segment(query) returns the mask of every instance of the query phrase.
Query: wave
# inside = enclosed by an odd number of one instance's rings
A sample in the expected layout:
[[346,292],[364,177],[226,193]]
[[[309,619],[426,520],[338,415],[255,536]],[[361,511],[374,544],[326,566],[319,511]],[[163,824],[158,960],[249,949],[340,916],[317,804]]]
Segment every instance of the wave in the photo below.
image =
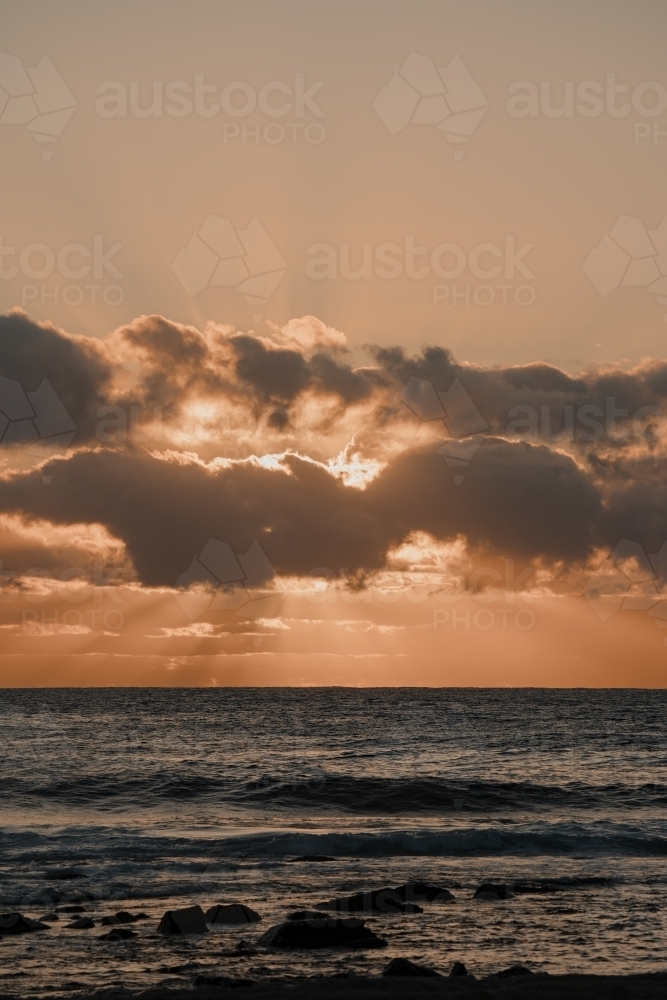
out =
[[226,842],[227,854],[237,856],[270,855],[277,858],[292,856],[321,855],[365,858],[399,856],[427,856],[436,857],[512,855],[517,856],[574,855],[604,855],[667,856],[667,838],[643,833],[635,829],[617,829],[604,832],[560,824],[541,830],[508,830],[504,828],[469,828],[444,831],[397,831],[379,834],[359,833],[278,833],[235,838]]
[[8,775],[3,781],[3,798],[6,805],[28,806],[56,800],[61,807],[131,807],[134,803],[144,809],[170,802],[223,803],[241,808],[331,810],[358,815],[444,814],[453,812],[490,814],[505,812],[589,810],[600,811],[643,808],[656,809],[667,805],[667,786],[652,783],[593,785],[577,782],[561,785],[546,785],[528,782],[451,780],[429,776],[419,778],[352,776],[317,771],[292,777],[265,775],[244,780],[221,776],[217,767],[214,774],[203,768],[177,774],[172,771],[90,773],[55,778],[44,775],[41,781]]
[[297,858],[306,864],[309,857],[353,858],[430,857],[538,857],[553,856],[596,857],[667,857],[667,837],[661,836],[662,826],[647,830],[624,824],[580,824],[560,822],[551,824],[539,823],[514,829],[505,826],[465,827],[442,829],[342,832],[266,831],[230,836],[221,831],[216,838],[185,836],[173,837],[145,831],[140,835],[102,827],[72,828],[59,836],[0,830],[0,851],[14,862],[47,863],[73,863],[78,857],[90,862],[113,857],[118,864],[124,859],[143,862],[169,857],[173,862],[206,856],[211,863],[217,860],[228,865],[265,862],[287,863]]

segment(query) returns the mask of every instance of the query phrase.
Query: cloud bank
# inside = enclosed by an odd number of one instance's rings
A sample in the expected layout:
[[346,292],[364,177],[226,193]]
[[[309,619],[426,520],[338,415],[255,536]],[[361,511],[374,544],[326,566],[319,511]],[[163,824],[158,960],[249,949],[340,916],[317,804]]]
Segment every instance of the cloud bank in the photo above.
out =
[[[445,348],[427,347],[415,358],[398,348],[368,346],[363,358],[351,355],[343,334],[309,316],[263,336],[211,323],[203,332],[156,316],[140,317],[102,341],[69,334],[15,311],[0,318],[0,376],[32,392],[47,379],[78,428],[67,452],[47,460],[18,446],[1,448],[5,471],[0,482],[0,513],[24,525],[93,526],[123,546],[122,575],[149,587],[172,587],[210,537],[228,542],[235,552],[245,552],[257,540],[279,576],[302,576],[324,572],[345,577],[359,585],[388,564],[390,554],[418,532],[441,542],[463,540],[469,551],[491,559],[502,557],[568,574],[627,537],[656,553],[667,537],[663,463],[659,458],[667,400],[667,362],[651,359],[629,372],[609,364],[574,376],[547,364],[486,368],[458,363]],[[10,549],[17,573],[35,563],[35,538],[23,545],[15,535]],[[469,427],[453,411],[453,385],[477,416]],[[230,443],[244,441],[244,455],[230,454]],[[58,564],[53,551],[41,563]],[[453,432],[459,452],[447,446]]]

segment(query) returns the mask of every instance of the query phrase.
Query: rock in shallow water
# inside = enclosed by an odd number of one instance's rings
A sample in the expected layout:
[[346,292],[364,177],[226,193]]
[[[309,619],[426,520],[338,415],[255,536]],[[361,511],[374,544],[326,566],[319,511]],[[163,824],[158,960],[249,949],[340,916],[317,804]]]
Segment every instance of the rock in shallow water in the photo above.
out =
[[117,941],[126,940],[137,936],[136,932],[126,927],[120,927],[120,926],[113,929],[107,933],[100,936],[100,940]]
[[505,900],[509,899],[513,897],[513,893],[508,885],[493,883],[483,883],[474,893],[474,899],[490,901]]
[[531,970],[519,964],[517,964],[496,974],[497,978],[505,979],[506,978],[511,978],[528,975],[532,975]]
[[166,935],[196,935],[205,934],[208,930],[204,913],[199,905],[165,912],[158,927],[159,932]]
[[385,947],[387,942],[380,938],[359,919],[324,918],[319,921],[311,920],[301,921],[295,920],[286,922],[269,929],[259,940],[258,944],[265,947],[280,948],[302,948],[309,949],[332,948],[372,949]]
[[134,915],[126,911],[117,911],[116,914],[104,916],[101,920],[101,925],[116,925],[129,924],[138,921],[148,919],[147,914],[141,913]]
[[48,924],[24,916],[18,912],[0,914],[0,935],[14,935],[49,929]]
[[419,882],[409,882],[397,887],[395,891],[404,902],[455,902],[455,896],[445,887],[429,883]]
[[454,963],[449,974],[450,977],[466,976],[469,975],[466,967],[463,962],[458,961]]
[[212,926],[244,925],[259,922],[262,918],[257,912],[242,904],[231,904],[229,905],[217,905],[210,908],[205,915],[206,922]]
[[67,925],[68,929],[74,929],[81,930],[94,928],[95,924],[91,917],[84,916],[76,919]]
[[409,882],[394,888],[389,887],[357,893],[350,896],[337,898],[318,904],[318,909],[335,911],[343,913],[392,914],[422,913],[423,909],[418,905],[418,901],[425,902],[452,902],[456,900],[451,892],[444,887],[422,882]]
[[406,958],[395,958],[389,962],[382,972],[383,977],[395,976],[408,977],[440,977],[439,973],[427,967],[414,963]]

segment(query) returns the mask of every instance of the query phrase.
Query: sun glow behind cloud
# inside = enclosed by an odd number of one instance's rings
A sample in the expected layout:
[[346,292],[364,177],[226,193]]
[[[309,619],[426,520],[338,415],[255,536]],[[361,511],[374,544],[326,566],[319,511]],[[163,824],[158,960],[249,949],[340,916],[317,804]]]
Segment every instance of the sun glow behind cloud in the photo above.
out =
[[[262,337],[218,325],[201,331],[147,316],[97,343],[73,337],[15,314],[2,320],[17,344],[30,344],[32,358],[50,358],[42,375],[67,402],[78,431],[71,443],[49,462],[33,445],[2,447],[0,537],[4,546],[0,616],[7,677],[18,661],[35,664],[35,675],[80,679],[93,664],[106,664],[94,677],[125,683],[138,668],[143,683],[258,682],[351,682],[360,662],[368,683],[497,681],[506,676],[542,683],[554,655],[565,678],[571,658],[585,658],[589,678],[600,678],[597,650],[646,648],[651,678],[665,647],[660,630],[665,574],[654,527],[632,548],[615,553],[620,533],[660,524],[658,451],[665,428],[654,411],[662,406],[663,363],[648,361],[629,372],[605,366],[574,378],[546,364],[505,369],[458,365],[447,351],[432,348],[411,359],[401,351],[370,347],[365,360],[348,352],[342,335],[308,316]],[[605,407],[611,378],[617,381],[617,409],[629,411],[612,427],[604,417],[594,442],[577,437],[576,415],[583,406]],[[455,408],[454,399],[471,401],[486,430],[470,435],[468,411]],[[651,395],[650,429],[632,410],[633,400]],[[530,415],[529,426],[511,425],[518,407]],[[23,353],[18,350],[10,374],[19,383]],[[542,429],[543,407],[548,405],[550,425]],[[574,646],[560,638],[565,622]]]

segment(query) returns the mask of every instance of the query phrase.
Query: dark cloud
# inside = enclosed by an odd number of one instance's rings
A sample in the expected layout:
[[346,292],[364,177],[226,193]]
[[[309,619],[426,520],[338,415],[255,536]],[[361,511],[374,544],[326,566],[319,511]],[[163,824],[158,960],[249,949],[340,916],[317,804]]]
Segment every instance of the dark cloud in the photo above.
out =
[[177,408],[185,399],[196,394],[215,395],[232,394],[233,384],[226,376],[224,358],[220,358],[216,343],[206,339],[196,328],[171,322],[158,315],[141,316],[130,324],[119,328],[110,339],[110,348],[117,351],[120,358],[139,363],[136,384],[127,394],[129,402],[139,404],[147,410],[158,407],[166,414],[172,408]]
[[[156,316],[142,317],[114,332],[105,342],[69,335],[16,312],[0,318],[0,374],[32,392],[47,378],[80,429],[74,445],[93,441],[97,450],[81,450],[35,471],[8,474],[0,482],[0,510],[63,525],[100,524],[124,544],[142,583],[172,586],[210,537],[228,542],[241,553],[258,540],[278,573],[303,575],[321,566],[359,578],[386,565],[388,553],[417,530],[444,541],[463,537],[471,550],[536,562],[580,566],[600,547],[612,549],[624,537],[655,553],[667,537],[664,464],[649,457],[660,440],[660,415],[667,402],[667,362],[649,361],[629,372],[608,365],[574,377],[547,363],[491,368],[458,364],[447,349],[428,347],[412,358],[398,348],[372,348],[374,366],[353,367],[339,339],[316,330],[317,337],[277,341],[216,326],[201,332]],[[98,426],[100,407],[133,402],[164,408],[166,419],[176,419],[180,405],[204,398],[243,403],[264,416],[263,427],[276,436],[294,432],[299,419],[298,400],[308,396],[337,403],[324,419],[335,422],[350,406],[366,406],[369,417],[358,436],[373,456],[373,437],[384,442],[380,470],[364,490],[347,486],[323,466],[288,453],[279,465],[252,460],[207,466],[193,460],[155,457],[122,437],[106,448]],[[458,379],[487,428],[467,461],[459,486],[441,448],[401,448],[390,426],[412,416],[407,406],[396,401],[411,378],[446,394]],[[537,413],[538,444],[508,439],[508,425],[520,408]],[[570,423],[570,437],[557,433],[581,407],[598,407],[599,434],[577,435],[587,424]]]
[[212,472],[196,463],[165,462],[138,451],[78,452],[68,460],[58,460],[46,466],[52,482],[46,488],[40,473],[23,474],[0,483],[0,508],[50,520],[56,524],[99,523],[124,542],[140,580],[147,585],[172,585],[210,537],[231,543],[235,552],[245,552],[257,539],[279,573],[306,573],[318,566],[338,566],[348,557],[352,565],[382,565],[386,530],[369,509],[364,494],[345,487],[319,466],[293,458],[285,471],[273,471],[248,461]]
[[135,423],[179,422],[184,404],[204,399],[248,407],[270,432],[299,434],[295,416],[297,402],[307,396],[335,404],[326,417],[328,430],[350,407],[365,406],[383,426],[410,416],[407,407],[394,404],[411,378],[431,384],[436,392],[447,392],[458,378],[491,434],[558,444],[580,453],[625,450],[639,446],[652,451],[657,445],[667,410],[667,361],[649,361],[628,372],[606,365],[575,376],[546,363],[491,368],[457,363],[446,348],[428,347],[412,358],[400,348],[369,347],[373,366],[355,366],[340,343],[300,345],[293,339],[285,343],[214,325],[203,331],[156,316],[143,316],[115,331],[106,341],[66,334],[47,324],[35,323],[19,311],[0,317],[0,373],[19,382],[25,391],[35,390],[46,377],[78,426],[77,444],[96,438],[101,406],[136,407]]
[[34,392],[46,378],[78,428],[79,437],[84,439],[94,434],[97,411],[105,403],[113,373],[113,366],[100,343],[94,339],[65,333],[51,325],[33,322],[21,311],[13,311],[0,317],[0,375],[19,383],[24,392]]
[[575,377],[547,363],[534,363],[521,366],[487,367],[457,364],[447,349],[428,347],[417,357],[408,357],[401,348],[370,348],[378,364],[397,388],[405,385],[411,377],[431,383],[437,392],[446,392],[455,379],[459,379],[473,403],[493,433],[537,439],[552,443],[563,443],[584,452],[594,444],[598,447],[626,448],[640,444],[650,448],[654,446],[656,421],[664,426],[667,413],[667,362],[660,360],[646,362],[629,373],[607,364]]
[[586,560],[598,540],[602,510],[601,492],[595,482],[570,457],[541,446],[510,442],[491,438],[483,443],[466,469],[463,485],[454,485],[452,471],[436,450],[404,452],[370,485],[368,491],[382,520],[394,526],[394,545],[413,530],[425,531],[442,541],[463,535],[471,548],[513,557],[569,562]]
[[321,566],[351,574],[383,568],[389,551],[417,530],[444,541],[463,536],[472,549],[527,560],[568,564],[585,561],[597,545],[606,543],[610,525],[603,488],[570,458],[547,448],[490,439],[480,447],[460,486],[454,485],[452,472],[435,449],[408,450],[392,462],[363,490],[347,486],[319,465],[289,455],[280,470],[249,461],[211,470],[195,462],[164,461],[140,451],[83,452],[49,463],[50,486],[45,486],[41,472],[21,473],[0,482],[0,509],[61,524],[100,523],[125,544],[140,580],[147,585],[172,585],[210,538],[230,543],[235,552],[245,552],[258,540],[278,574],[306,574]]
[[306,361],[302,355],[294,350],[276,348],[270,349],[259,339],[251,335],[236,335],[230,340],[235,357],[234,367],[237,377],[244,383],[251,387],[260,399],[267,402],[276,401],[287,403],[292,401],[312,384],[312,376]]

